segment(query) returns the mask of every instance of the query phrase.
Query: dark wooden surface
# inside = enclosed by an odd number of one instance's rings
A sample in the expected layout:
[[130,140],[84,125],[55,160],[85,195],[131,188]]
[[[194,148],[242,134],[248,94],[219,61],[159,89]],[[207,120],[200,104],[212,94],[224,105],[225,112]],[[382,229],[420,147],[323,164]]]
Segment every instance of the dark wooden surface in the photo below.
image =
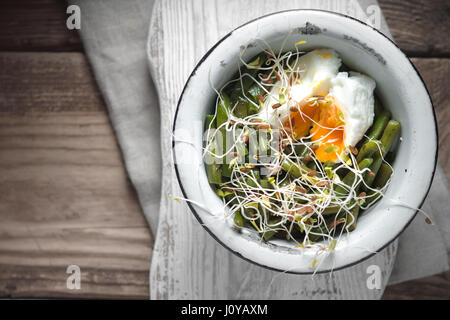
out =
[[[148,274],[152,249],[152,237],[145,222],[134,191],[127,178],[122,159],[108,117],[105,106],[85,57],[78,34],[65,28],[65,2],[57,0],[33,1],[29,0],[15,1],[0,1],[0,297],[72,297],[95,298],[148,298]],[[449,107],[450,63],[449,19],[450,5],[448,1],[406,0],[381,0],[380,4],[397,43],[410,57],[421,73],[433,98],[438,118],[440,135],[440,160],[450,181],[450,111]],[[384,299],[450,299],[450,272],[389,287],[385,291]],[[66,269],[69,264],[79,265],[82,272],[81,290],[70,291],[66,287]]]

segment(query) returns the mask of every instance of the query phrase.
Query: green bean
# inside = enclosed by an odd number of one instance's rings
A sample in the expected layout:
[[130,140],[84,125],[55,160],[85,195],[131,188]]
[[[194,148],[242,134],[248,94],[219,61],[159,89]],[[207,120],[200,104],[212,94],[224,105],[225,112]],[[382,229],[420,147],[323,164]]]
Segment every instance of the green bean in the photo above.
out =
[[251,103],[249,103],[248,106],[248,115],[252,115],[256,114],[261,110],[253,104]]
[[[259,70],[259,67],[263,65],[265,63],[266,59],[266,55],[264,54],[260,54],[253,60],[248,64],[252,67],[250,68],[244,68],[244,72],[248,73],[250,75],[254,78],[255,78]],[[242,79],[244,92],[247,92],[252,84],[253,83],[254,83],[253,79],[248,76],[247,76]]]
[[340,206],[330,206],[326,207],[322,212],[322,215],[333,215],[337,213],[338,213],[341,208]]
[[385,156],[387,152],[389,152],[392,146],[396,140],[399,134],[401,129],[401,125],[398,121],[394,120],[390,120],[387,125],[381,138],[382,139],[380,139],[384,147],[383,154],[382,153],[383,158]]
[[230,95],[232,99],[236,101],[239,97],[243,97],[243,92],[248,93],[251,87],[255,82],[251,77],[255,78],[259,70],[258,68],[263,65],[266,60],[265,53],[255,57],[255,59],[251,62],[249,64],[252,68],[243,67],[241,70],[242,75],[246,73],[249,74],[242,77],[242,81],[237,81],[229,90]]
[[292,179],[291,181],[290,176],[287,176],[279,185],[279,186],[284,188],[285,187],[289,186],[292,182]]
[[335,163],[336,162],[334,162],[331,160],[327,160],[324,164],[323,162],[323,167],[326,168],[326,167],[330,168],[334,168],[333,167]]
[[274,188],[272,186],[267,179],[260,179],[259,184],[260,182],[261,187],[265,189],[270,189]]
[[376,154],[373,164],[370,167],[370,169],[373,174],[372,176],[366,176],[365,182],[369,187],[372,186],[380,168],[383,162],[383,158],[387,153],[387,151],[391,148],[397,137],[400,131],[401,127],[399,122],[395,120],[391,120],[387,124],[380,142],[381,142],[381,154]]
[[384,110],[381,104],[381,103],[377,97],[375,95],[374,102],[374,109],[375,117],[376,117]]
[[[350,187],[352,186],[355,178],[355,174],[353,171],[349,171],[345,176],[342,181],[344,184]],[[362,170],[369,167],[373,162],[373,158],[364,158],[359,164],[359,169]],[[348,194],[349,191],[344,187],[342,186],[337,186],[334,190],[339,194],[344,194],[342,195]]]
[[248,175],[251,177],[245,178],[242,177],[238,179],[240,180],[243,184],[245,180],[245,184],[249,185],[250,187],[257,188],[258,186],[257,182],[259,182],[260,177],[260,173],[258,169],[256,167],[249,172],[248,171]]
[[233,86],[231,87],[226,90],[230,98],[231,104],[232,105],[234,105],[241,96],[242,94],[242,90],[240,84],[240,82],[238,82]]
[[244,118],[248,116],[248,102],[243,99],[244,98],[239,98],[237,103],[234,109],[234,114],[235,116],[240,118]]
[[282,167],[287,173],[296,178],[303,176],[301,175],[312,171],[311,169],[303,165],[300,165],[300,166],[296,164],[291,160],[287,158],[285,159],[284,159],[282,163]]
[[251,177],[253,172],[254,179],[252,178],[247,178],[246,181],[247,185],[254,188],[258,188],[258,185],[256,181],[259,181],[260,175],[259,171],[260,170],[254,169],[249,174]]
[[265,93],[263,89],[261,88],[259,84],[255,83],[249,88],[248,93],[256,104],[259,104],[259,96],[264,94]]
[[269,241],[277,232],[278,231],[270,230],[265,232],[264,231],[263,238],[265,241]]
[[[374,175],[370,176],[366,174],[365,182],[368,186],[372,186],[373,183],[383,162],[383,158],[386,154],[388,150],[392,147],[392,145],[395,141],[400,131],[401,127],[400,123],[395,120],[391,120],[387,124],[382,137],[380,143],[381,154],[377,153],[374,157],[374,160],[372,164],[369,168]],[[371,142],[376,142],[374,141],[370,141],[365,144],[368,144]],[[360,153],[363,151],[364,145]]]
[[247,178],[246,180],[246,184],[251,187],[253,188],[257,188],[258,186],[254,180],[250,178]]
[[217,185],[222,183],[222,170],[217,164],[213,163],[214,164],[206,164],[207,174],[209,183],[213,184],[217,184]]
[[379,151],[379,148],[382,148],[381,142],[377,140],[373,140],[365,143],[364,143],[359,152],[357,158],[357,163],[361,162],[364,158],[368,158],[372,156],[376,151]]
[[381,165],[383,162],[383,157],[382,159],[381,155],[377,155],[373,158],[373,162],[369,167],[370,171],[374,174],[371,175],[367,174],[365,178],[365,181],[366,185],[370,187],[373,183]]
[[[357,219],[359,214],[360,208],[359,204],[355,203],[355,199],[354,201],[353,199],[351,203],[356,205],[350,210],[350,211],[352,215],[348,214],[347,214],[345,226],[346,230],[350,232],[354,230],[356,226]],[[369,168],[371,168],[374,163],[374,160],[370,158],[366,159],[364,159],[359,165],[360,169]],[[361,187],[361,183],[355,187],[355,193],[358,194]],[[366,182],[367,177],[367,173],[363,174],[363,178]],[[366,160],[373,160],[371,161],[364,161]],[[352,217],[353,214],[353,219]]]
[[307,167],[311,170],[317,170],[317,167],[315,162],[314,161],[310,161],[309,163],[308,161]]
[[382,163],[374,182],[373,183],[374,188],[383,188],[386,184],[390,178],[393,172],[391,166],[385,163]]
[[214,128],[215,127],[213,121],[214,119],[214,115],[206,115],[205,120],[205,130],[208,130],[211,124],[211,128]]
[[[218,166],[215,159],[212,164],[206,164],[206,169],[209,183],[214,184],[221,184],[222,182],[222,170],[219,165]],[[215,129],[215,123],[213,122],[214,116],[215,115],[207,115],[205,121],[205,128],[208,129],[211,125],[211,129]],[[212,153],[215,149],[212,145],[216,145],[215,140],[215,136],[211,144]],[[208,155],[212,158],[213,156]]]
[[[263,233],[263,237],[265,241],[267,241],[273,237],[277,232],[276,230],[268,230]],[[281,218],[273,218],[268,221],[268,225],[274,225],[280,222],[281,220]]]
[[387,153],[385,157],[385,161],[386,161],[391,164],[392,164],[395,159],[396,153],[396,152],[391,151]]
[[226,93],[222,93],[218,103],[217,105],[217,109],[216,116],[217,114],[216,122],[216,126],[218,127],[222,125],[224,123],[228,121],[228,114],[227,112],[231,109],[230,100],[227,94]]
[[372,127],[367,135],[367,140],[372,140],[379,139],[379,138],[385,129],[391,116],[391,113],[387,110],[382,110],[375,118],[374,125],[373,123]]
[[346,219],[345,228],[350,232],[354,230],[356,226],[356,224],[360,209],[360,206],[356,204],[351,210],[350,209],[351,214],[348,214]]
[[[392,114],[387,110],[383,109],[377,98],[375,100],[375,119],[373,124],[365,140],[365,142],[358,155],[358,162],[364,158],[370,156],[370,154],[364,156],[360,156],[362,150],[367,142],[378,139],[385,129],[390,118]],[[348,154],[345,153],[341,155],[343,162],[347,163],[350,159]]]
[[[296,156],[301,158],[307,155],[308,155],[309,151],[305,144],[297,144],[299,145],[294,145],[294,148]],[[290,147],[290,145],[287,146]]]
[[316,233],[323,234],[327,232],[321,227],[313,227],[309,229],[311,230],[310,231],[308,235],[309,240],[313,242],[318,242],[320,239],[321,241],[322,236],[317,235],[311,233]]
[[234,214],[234,219],[233,219],[235,224],[239,227],[243,227],[244,225],[244,219],[240,212],[239,211],[235,211]]
[[[384,163],[382,163],[379,170],[372,187],[378,190],[380,190],[385,187],[392,174],[392,169],[388,164]],[[368,205],[372,205],[379,197],[379,193],[371,190],[368,193],[368,197],[366,201]]]

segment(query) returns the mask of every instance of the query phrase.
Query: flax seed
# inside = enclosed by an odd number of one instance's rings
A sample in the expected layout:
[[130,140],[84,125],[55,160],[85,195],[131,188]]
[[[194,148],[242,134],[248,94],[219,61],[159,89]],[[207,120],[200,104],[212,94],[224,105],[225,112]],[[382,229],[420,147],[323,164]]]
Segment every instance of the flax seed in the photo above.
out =
[[281,105],[280,103],[275,103],[277,104],[272,105],[272,109],[276,109],[282,106]]
[[295,186],[296,191],[306,194],[304,193],[307,193],[307,191],[304,187],[300,186]]
[[313,170],[307,173],[308,176],[313,177],[317,175],[317,171],[315,170]]
[[321,181],[317,183],[316,186],[321,187],[325,187],[330,188],[330,186],[328,182],[324,181]]
[[260,129],[269,129],[270,127],[270,125],[266,124],[261,124],[257,125],[257,128]]
[[306,205],[305,207],[300,208],[302,209],[297,210],[296,214],[300,215],[304,215],[302,214],[306,213],[307,209]]

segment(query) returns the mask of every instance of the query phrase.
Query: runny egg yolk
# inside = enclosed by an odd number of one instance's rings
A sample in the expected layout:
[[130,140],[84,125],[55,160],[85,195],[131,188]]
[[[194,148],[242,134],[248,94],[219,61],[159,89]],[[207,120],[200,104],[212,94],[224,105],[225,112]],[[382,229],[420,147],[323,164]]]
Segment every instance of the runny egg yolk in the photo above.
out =
[[313,99],[307,103],[299,104],[300,111],[291,112],[288,120],[283,123],[283,127],[296,139],[310,135],[311,141],[319,146],[315,149],[315,153],[318,159],[323,163],[327,161],[336,161],[344,149],[344,119],[343,114],[334,101],[329,95],[326,99]]

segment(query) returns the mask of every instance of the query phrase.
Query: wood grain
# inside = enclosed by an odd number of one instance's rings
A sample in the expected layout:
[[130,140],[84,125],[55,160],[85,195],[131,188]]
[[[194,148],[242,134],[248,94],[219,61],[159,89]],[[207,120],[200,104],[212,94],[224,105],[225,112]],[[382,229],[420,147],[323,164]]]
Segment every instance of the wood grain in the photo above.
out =
[[441,59],[431,58],[420,59],[414,58],[412,61],[420,73],[427,87],[432,99],[436,114],[438,124],[439,136],[439,160],[446,174],[447,180],[450,184],[450,128],[449,124],[450,118],[450,58]]
[[395,0],[379,0],[380,6],[396,42],[405,53],[409,56],[420,57],[449,57],[450,53],[450,2],[446,0],[405,0],[401,1]]
[[[60,112],[32,113],[22,116],[0,112],[0,211],[1,215],[0,234],[0,295],[17,297],[42,296],[72,296],[76,294],[85,297],[103,296],[110,297],[146,297],[148,290],[148,272],[151,254],[152,240],[132,187],[128,182],[120,154],[106,112]],[[82,290],[73,292],[65,288],[65,270],[69,264],[79,265],[82,271]]]
[[66,1],[58,0],[2,0],[0,3],[0,51],[82,51],[82,44],[80,38],[76,30],[69,30],[66,26],[66,20],[68,16],[66,13],[67,6]]
[[450,271],[445,272],[445,273],[433,276],[415,280],[387,287],[383,296],[383,300],[409,300],[413,299],[436,300],[450,300]]
[[[124,166],[105,107],[98,91],[84,55],[80,53],[0,53],[0,81],[4,90],[0,91],[0,208],[0,297],[62,297],[143,298],[148,297],[148,273],[151,255],[152,239],[133,189],[125,173]],[[66,288],[66,268],[70,263],[80,266],[82,274],[82,289],[71,291]]]
[[[66,20],[68,16],[65,12],[67,6],[65,2],[60,0],[42,0],[38,1],[28,0],[5,0],[0,2],[0,51],[82,51],[82,44],[76,31],[68,30],[66,26]],[[450,55],[450,43],[449,38],[450,30],[449,17],[450,13],[449,2],[445,0],[435,0],[431,1],[425,0],[380,0],[380,5],[390,27],[390,30],[399,46],[410,56],[434,56],[441,57]]]
[[95,111],[104,111],[104,104],[83,53],[58,53],[0,52],[0,64],[2,68],[0,72],[0,81],[2,89],[0,93],[0,112],[7,112],[21,114],[28,112]]

